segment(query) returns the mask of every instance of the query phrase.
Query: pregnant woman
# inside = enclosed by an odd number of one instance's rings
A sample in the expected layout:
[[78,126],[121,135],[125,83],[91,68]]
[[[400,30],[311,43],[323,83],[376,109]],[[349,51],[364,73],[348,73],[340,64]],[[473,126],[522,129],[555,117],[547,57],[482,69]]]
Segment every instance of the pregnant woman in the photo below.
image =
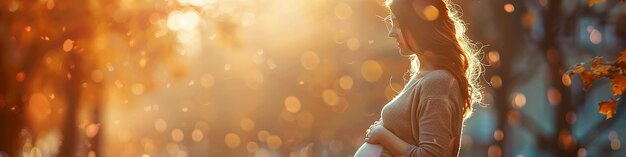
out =
[[387,0],[386,5],[391,12],[386,19],[390,26],[389,37],[396,38],[401,55],[409,56],[412,63],[411,68],[411,77],[403,89],[396,97],[383,107],[380,120],[374,123],[367,131],[365,142],[356,152],[355,157],[381,156],[446,157],[458,156],[463,125],[464,120],[472,114],[472,104],[481,100],[480,92],[481,88],[477,82],[483,67],[477,57],[479,51],[464,34],[465,28],[450,0]]

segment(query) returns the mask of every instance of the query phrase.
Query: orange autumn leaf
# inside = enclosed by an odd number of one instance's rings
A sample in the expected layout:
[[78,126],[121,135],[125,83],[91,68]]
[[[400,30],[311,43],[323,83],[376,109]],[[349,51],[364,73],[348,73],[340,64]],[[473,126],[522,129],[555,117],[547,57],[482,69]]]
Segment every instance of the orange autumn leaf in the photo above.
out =
[[593,69],[599,68],[597,67],[600,66],[602,63],[603,58],[601,57],[595,57],[592,62],[592,64],[590,68]]
[[596,75],[604,75],[609,74],[609,66],[604,65],[600,65],[598,66],[594,69],[593,70],[593,74]]
[[608,101],[603,101],[599,103],[599,113],[606,115],[606,119],[610,119],[616,113],[615,108],[616,100],[614,99],[612,99]]
[[[592,61],[590,67],[586,69],[584,65],[586,63],[578,63],[571,67],[567,74],[571,75],[576,74],[581,75],[581,79],[583,84],[583,90],[587,90],[592,85],[594,80],[604,78],[610,80],[611,90],[614,96],[621,96],[626,90],[626,50],[622,50],[620,56],[614,61],[603,61],[603,57],[595,57]],[[608,101],[603,101],[599,103],[599,113],[607,116],[606,120],[607,119],[612,118],[615,113],[616,113],[615,109],[616,99],[612,98]]]
[[592,72],[586,71],[582,73],[581,78],[582,76],[583,86],[583,90],[587,90],[592,84],[594,79],[595,79],[595,76],[591,73]]
[[612,87],[612,91],[614,95],[621,95],[624,90],[626,90],[626,76],[621,75],[617,75],[613,79],[612,78],[610,83]]
[[619,63],[626,63],[626,50],[624,50],[620,53],[622,54],[617,58],[616,62]]
[[575,74],[581,74],[585,71],[585,67],[581,65],[577,65],[577,67],[574,67],[576,68],[572,70],[572,73]]

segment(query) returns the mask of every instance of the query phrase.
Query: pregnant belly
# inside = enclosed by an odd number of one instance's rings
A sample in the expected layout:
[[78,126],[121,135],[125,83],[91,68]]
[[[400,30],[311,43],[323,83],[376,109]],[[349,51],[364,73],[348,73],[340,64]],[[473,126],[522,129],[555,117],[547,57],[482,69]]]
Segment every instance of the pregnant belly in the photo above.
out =
[[383,150],[383,148],[381,145],[377,145],[368,143],[364,143],[357,151],[354,156],[355,157],[379,157],[381,154]]

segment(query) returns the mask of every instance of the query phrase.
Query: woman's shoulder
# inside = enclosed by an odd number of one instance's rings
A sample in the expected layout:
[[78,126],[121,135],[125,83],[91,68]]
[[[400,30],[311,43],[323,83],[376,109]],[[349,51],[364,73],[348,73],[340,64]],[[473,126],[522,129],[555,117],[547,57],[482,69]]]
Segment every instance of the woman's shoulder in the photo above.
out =
[[456,80],[455,79],[454,76],[449,72],[447,70],[443,70],[439,69],[440,70],[435,70],[427,73],[421,78],[422,80],[422,84],[434,84],[445,83],[449,83]]
[[419,87],[420,93],[424,94],[428,93],[430,95],[434,95],[443,94],[447,95],[451,89],[456,88],[458,88],[457,82],[454,76],[449,72],[445,70],[436,70],[429,72],[422,76],[421,80],[418,85]]

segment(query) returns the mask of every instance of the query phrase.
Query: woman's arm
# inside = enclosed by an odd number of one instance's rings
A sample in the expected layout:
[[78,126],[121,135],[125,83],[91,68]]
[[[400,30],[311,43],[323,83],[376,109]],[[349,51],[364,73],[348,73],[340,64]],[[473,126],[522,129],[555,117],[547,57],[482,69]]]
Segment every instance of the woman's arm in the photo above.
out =
[[411,146],[411,145],[407,143],[385,128],[381,125],[378,125],[371,127],[366,138],[366,142],[374,144],[380,144],[393,154],[393,156],[404,156],[404,153],[408,151]]
[[378,125],[371,128],[366,137],[366,142],[374,144],[380,144],[393,154],[395,156],[443,157],[450,156],[451,149],[450,145],[454,138],[451,130],[453,115],[452,107],[449,99],[441,98],[427,98],[418,110],[419,114],[418,123],[420,129],[418,145],[416,146],[408,143],[401,139],[381,125]]

